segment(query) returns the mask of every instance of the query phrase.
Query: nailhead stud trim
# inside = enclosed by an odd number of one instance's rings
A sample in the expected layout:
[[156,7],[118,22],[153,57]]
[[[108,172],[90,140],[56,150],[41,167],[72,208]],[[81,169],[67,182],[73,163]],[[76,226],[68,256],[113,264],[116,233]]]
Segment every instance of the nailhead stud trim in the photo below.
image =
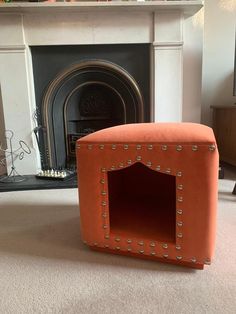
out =
[[209,145],[209,150],[211,151],[215,151],[216,147],[213,143],[212,145]]
[[168,258],[168,254],[164,254],[163,256],[164,258]]
[[130,149],[129,148],[129,145],[128,144],[124,144],[123,148],[126,150]]
[[182,233],[178,233],[177,236],[178,238],[182,238],[183,236],[183,234]]
[[139,150],[143,147],[142,146],[138,144],[137,146],[136,144],[136,149]]
[[191,261],[191,262],[196,263],[197,259],[196,261],[196,258],[192,258]]
[[178,221],[180,222],[177,222],[177,226],[182,227],[183,226],[183,222],[182,221]]
[[204,264],[209,265],[211,264],[211,261],[208,259],[207,258],[204,262]]
[[197,145],[193,145],[192,147],[192,151],[197,151],[198,150],[198,146]]
[[153,144],[152,146],[151,144],[147,146],[148,150],[152,150],[153,148]]
[[137,156],[136,159],[137,161],[141,161],[142,159],[142,157],[141,156]]
[[176,148],[177,151],[182,151],[183,147],[181,145],[177,145]]
[[180,184],[178,185],[177,186],[178,191],[179,190],[183,190],[183,186],[184,185]]
[[179,250],[181,250],[181,246],[180,245],[176,245],[176,249]]
[[100,145],[99,146],[99,147],[101,150],[104,149],[104,145],[102,144]]
[[127,239],[127,243],[132,243],[132,240],[131,239]]
[[112,144],[112,150],[115,150],[116,149],[116,145],[114,144]]
[[104,184],[105,182],[104,178],[103,180],[102,178],[100,181],[101,184]]
[[178,202],[183,202],[183,198],[184,197],[180,196],[177,198]]
[[153,242],[151,242],[150,245],[151,247],[155,247],[157,245]]
[[180,171],[178,171],[177,174],[178,177],[182,177],[182,172]]
[[157,171],[160,171],[161,168],[159,164],[156,168]]
[[178,260],[181,260],[182,258],[182,256],[176,256],[177,261]]
[[183,211],[180,209],[178,209],[177,212],[177,214],[182,215]]
[[165,250],[166,248],[167,250],[168,246],[167,244],[163,244],[162,246]]
[[162,145],[162,150],[165,151],[168,149],[167,145]]
[[92,150],[93,147],[92,144],[90,144],[86,147],[90,150]]

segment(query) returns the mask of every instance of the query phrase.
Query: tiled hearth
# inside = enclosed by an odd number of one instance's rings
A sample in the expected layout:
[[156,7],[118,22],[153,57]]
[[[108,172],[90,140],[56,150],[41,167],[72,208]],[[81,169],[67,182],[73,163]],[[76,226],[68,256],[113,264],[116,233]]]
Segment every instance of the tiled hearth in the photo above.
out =
[[51,3],[44,3],[0,4],[0,11],[0,105],[5,121],[0,125],[1,133],[4,128],[13,130],[16,136],[16,141],[22,139],[30,145],[33,154],[21,161],[16,161],[17,171],[22,174],[35,174],[41,166],[39,153],[33,131],[36,126],[33,116],[36,106],[35,92],[37,88],[34,83],[31,49],[34,46],[56,46],[113,45],[144,44],[149,45],[150,53],[149,96],[150,120],[159,121],[189,121],[200,122],[201,99],[200,94],[201,88],[202,29],[196,22],[196,14],[201,9],[203,1],[158,1],[138,2],[134,1]]

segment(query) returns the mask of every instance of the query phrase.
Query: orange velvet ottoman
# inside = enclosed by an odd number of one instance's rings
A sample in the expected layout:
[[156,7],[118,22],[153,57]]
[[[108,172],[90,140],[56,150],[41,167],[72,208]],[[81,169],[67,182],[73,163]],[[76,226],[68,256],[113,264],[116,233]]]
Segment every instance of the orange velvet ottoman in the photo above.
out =
[[217,196],[218,161],[218,153],[212,128],[198,124],[190,123],[140,123],[122,125],[106,129],[93,133],[78,140],[76,145],[78,174],[82,238],[92,249],[167,262],[202,269],[205,264],[210,264],[213,256],[215,240]]

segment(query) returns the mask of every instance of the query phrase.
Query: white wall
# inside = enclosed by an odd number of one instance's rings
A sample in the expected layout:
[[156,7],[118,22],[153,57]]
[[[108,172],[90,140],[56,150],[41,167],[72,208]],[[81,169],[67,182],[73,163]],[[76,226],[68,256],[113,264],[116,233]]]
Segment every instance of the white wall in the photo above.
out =
[[233,81],[234,59],[236,15],[236,0],[205,0],[205,16],[204,37],[203,60],[203,72],[202,95],[202,109],[201,120],[203,124],[212,125],[212,111],[210,108],[211,105],[231,105],[236,103],[236,97],[233,97]]

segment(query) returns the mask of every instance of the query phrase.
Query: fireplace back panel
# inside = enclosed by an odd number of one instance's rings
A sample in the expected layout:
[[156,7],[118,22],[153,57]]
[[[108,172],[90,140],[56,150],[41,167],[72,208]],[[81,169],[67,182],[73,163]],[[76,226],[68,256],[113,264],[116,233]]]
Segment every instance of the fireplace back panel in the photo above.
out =
[[[42,105],[44,96],[50,83],[54,80],[57,75],[72,65],[91,60],[103,60],[114,63],[127,71],[136,81],[143,97],[144,107],[144,122],[151,122],[150,109],[150,44],[127,44],[117,45],[92,45],[70,46],[32,46],[31,48],[34,78],[36,102],[38,117],[38,124],[42,125],[43,116],[42,115]],[[47,166],[45,147],[43,136],[41,134],[39,142],[42,166]],[[63,162],[59,162],[59,166],[63,164]],[[63,155],[61,159],[65,160]]]

